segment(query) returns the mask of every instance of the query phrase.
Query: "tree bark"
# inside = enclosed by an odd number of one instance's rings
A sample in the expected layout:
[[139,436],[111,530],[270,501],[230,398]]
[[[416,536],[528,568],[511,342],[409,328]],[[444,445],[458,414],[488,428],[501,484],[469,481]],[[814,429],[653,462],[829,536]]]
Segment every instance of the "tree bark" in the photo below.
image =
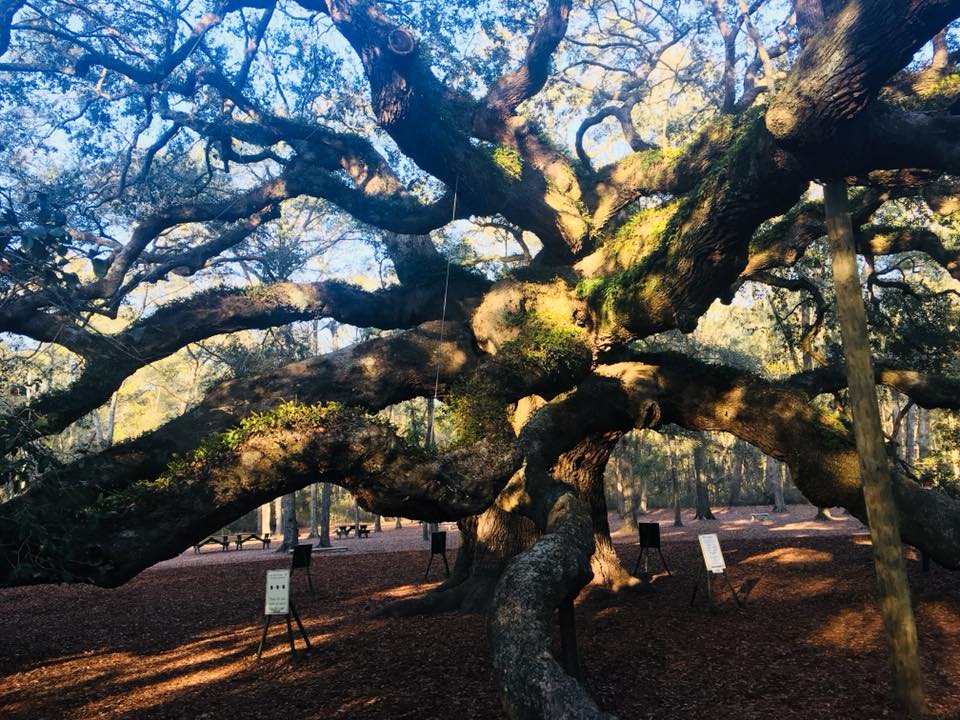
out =
[[776,475],[773,479],[774,481],[774,500],[772,512],[777,513],[783,513],[787,512],[787,508],[784,497],[785,475],[788,469],[784,463],[778,463]]
[[282,529],[282,534],[283,540],[277,552],[285,552],[291,549],[298,544],[299,538],[299,529],[296,516],[296,494],[291,492],[283,495],[279,500],[281,510],[280,517],[280,522]]
[[390,604],[382,613],[389,616],[401,616],[457,610],[483,612],[489,608],[496,585],[509,561],[532,544],[539,534],[530,520],[505,508],[504,504],[512,486],[506,489],[490,508],[480,515],[466,517],[458,521],[460,536],[460,547],[450,577],[439,586],[421,597]]
[[318,545],[321,547],[331,547],[330,532],[331,484],[328,482],[321,483],[321,496],[319,522],[319,540]]
[[[740,496],[742,491],[742,481],[744,465],[744,459],[735,454],[732,461],[732,473],[730,491],[728,499],[728,505],[732,507],[738,505],[740,500]],[[736,449],[736,443],[733,448]]]
[[695,495],[696,499],[695,520],[712,520],[716,519],[710,508],[709,493],[707,482],[707,468],[706,449],[702,440],[696,443],[694,450]]
[[881,609],[892,659],[897,700],[905,712],[913,718],[920,718],[925,710],[916,630],[902,550],[896,507],[882,432],[860,279],[857,267],[854,241],[848,206],[846,185],[841,181],[831,181],[824,187],[825,203],[839,318],[847,367],[849,391],[865,501],[869,523],[881,600]]
[[318,511],[319,499],[318,483],[312,483],[310,486],[310,515],[308,539],[313,539],[317,538],[319,533],[318,529],[319,515]]
[[615,431],[587,437],[571,450],[560,456],[552,473],[557,480],[562,479],[576,489],[579,498],[589,507],[593,533],[594,550],[590,560],[595,583],[614,591],[639,586],[643,583],[623,567],[611,540],[604,486],[604,471],[610,455],[623,433]]
[[677,473],[675,453],[674,450],[673,439],[669,436],[667,440],[670,465],[672,496],[671,502],[674,512],[674,519],[673,526],[678,527],[683,527],[681,514],[680,493],[680,489],[679,478]]
[[272,532],[271,529],[271,522],[270,518],[271,514],[271,503],[267,502],[260,506],[259,511],[259,532],[262,536]]

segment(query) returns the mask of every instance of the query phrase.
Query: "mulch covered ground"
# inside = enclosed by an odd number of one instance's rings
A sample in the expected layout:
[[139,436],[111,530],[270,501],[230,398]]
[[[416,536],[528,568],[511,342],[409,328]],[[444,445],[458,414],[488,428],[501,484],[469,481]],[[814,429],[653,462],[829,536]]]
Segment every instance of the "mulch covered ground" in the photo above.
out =
[[[207,718],[214,720],[329,718],[503,718],[491,673],[482,617],[457,613],[425,618],[380,619],[370,613],[391,600],[417,594],[427,556],[421,552],[316,557],[312,571],[318,592],[310,597],[304,576],[294,582],[298,604],[316,651],[301,663],[291,663],[280,624],[274,623],[263,660],[253,659],[262,621],[264,570],[286,565],[282,559],[153,569],[116,591],[82,587],[35,587],[0,591],[0,717],[37,720],[105,718]],[[576,615],[586,683],[603,707],[625,718],[795,719],[824,718],[890,719],[886,660],[875,601],[870,549],[864,537],[724,540],[724,550],[736,587],[755,580],[746,611],[739,613],[728,594],[722,593],[717,614],[708,612],[705,596],[688,606],[699,555],[694,542],[667,543],[664,550],[675,577],[657,577],[654,595],[611,594],[595,590],[581,597]],[[926,577],[910,562],[932,717],[960,719],[960,575],[936,568]],[[622,558],[632,568],[637,549],[622,545]]]

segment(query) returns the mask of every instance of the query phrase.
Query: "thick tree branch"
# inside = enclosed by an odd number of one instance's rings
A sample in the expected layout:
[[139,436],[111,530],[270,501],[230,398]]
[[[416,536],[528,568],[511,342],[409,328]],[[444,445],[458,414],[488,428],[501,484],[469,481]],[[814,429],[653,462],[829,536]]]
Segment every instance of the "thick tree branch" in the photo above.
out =
[[808,42],[780,90],[773,99],[766,114],[766,125],[778,142],[796,145],[818,144],[830,139],[841,128],[859,115],[888,79],[906,64],[919,49],[960,13],[960,3],[955,0],[885,0],[874,2],[851,0],[826,21],[822,29]]
[[[851,431],[840,420],[814,407],[806,394],[731,368],[709,365],[675,354],[636,354],[636,361],[601,367],[598,373],[618,380],[632,403],[657,402],[663,424],[672,422],[694,430],[725,430],[789,465],[795,484],[817,506],[840,505],[867,523],[856,449]],[[923,489],[909,479],[898,475],[894,481],[903,540],[925,550],[945,567],[960,568],[960,503],[937,491]],[[953,391],[951,407],[955,407],[960,394]]]
[[336,405],[308,406],[289,402],[264,415],[252,417],[236,430],[208,442],[201,452],[174,464],[160,480],[118,488],[111,482],[50,482],[2,506],[4,530],[0,538],[0,585],[83,581],[109,587],[119,585],[150,565],[178,554],[186,547],[268,500],[316,482],[333,482],[348,488],[370,511],[440,522],[482,512],[494,499],[521,461],[515,445],[506,435],[492,435],[468,446],[432,458],[398,438],[393,428],[357,412]]
[[[891,367],[879,362],[875,368],[877,385],[884,385],[904,394],[920,407],[934,409],[960,410],[960,380],[948,376],[916,372],[908,369]],[[834,393],[846,387],[846,377],[842,367],[823,367],[817,369],[796,374],[782,382],[784,386],[799,389],[811,397],[827,393]]]
[[501,119],[509,117],[520,103],[532,97],[541,90],[548,78],[552,55],[566,33],[568,19],[573,0],[549,0],[544,14],[540,17],[532,34],[521,66],[514,71],[502,77],[493,84],[482,102],[483,112],[488,112]]
[[[86,362],[81,376],[64,390],[43,395],[33,402],[18,409],[14,416],[0,419],[0,447],[6,453],[23,443],[38,436],[58,433],[87,413],[103,405],[130,375],[144,366],[168,356],[191,343],[239,330],[262,329],[320,317],[329,317],[346,324],[384,329],[409,328],[427,321],[439,319],[443,303],[443,268],[435,268],[432,277],[425,271],[420,272],[418,285],[393,287],[373,293],[339,282],[297,283],[280,283],[241,290],[219,291],[194,296],[185,301],[168,305],[116,335],[85,334],[83,352]],[[483,279],[467,273],[457,272],[453,291],[448,297],[447,320],[457,322],[467,317],[461,302],[471,297],[481,295],[487,284]],[[35,435],[26,436],[20,430],[20,418],[40,419],[32,424]]]
[[[196,408],[153,432],[66,467],[60,477],[39,481],[24,494],[3,505],[0,537],[3,583],[21,583],[78,580],[111,585],[121,583],[150,564],[184,550],[185,546],[269,498],[324,478],[352,485],[359,496],[376,509],[438,520],[478,512],[494,498],[520,462],[504,415],[487,414],[480,442],[438,458],[419,456],[356,412],[333,409],[334,418],[303,407],[319,401],[364,405],[373,410],[432,391],[436,371],[443,387],[476,364],[471,337],[460,325],[448,323],[441,344],[439,322],[399,335],[369,341],[329,355],[311,358],[262,375],[222,383]],[[297,398],[292,414],[276,413],[278,404]],[[208,438],[200,451],[191,455],[202,438]],[[266,416],[240,424],[258,412]],[[44,517],[42,524],[33,520],[37,511]]]

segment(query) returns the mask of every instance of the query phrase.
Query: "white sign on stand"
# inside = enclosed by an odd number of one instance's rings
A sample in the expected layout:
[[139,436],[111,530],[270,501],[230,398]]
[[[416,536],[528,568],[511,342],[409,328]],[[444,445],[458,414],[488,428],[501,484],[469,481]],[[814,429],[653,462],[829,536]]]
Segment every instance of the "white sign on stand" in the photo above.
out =
[[702,534],[698,536],[700,546],[707,570],[712,573],[719,574],[725,571],[725,563],[717,535],[715,534]]
[[280,570],[268,570],[266,577],[266,592],[265,615],[286,615],[289,611],[289,600],[290,570],[285,568]]

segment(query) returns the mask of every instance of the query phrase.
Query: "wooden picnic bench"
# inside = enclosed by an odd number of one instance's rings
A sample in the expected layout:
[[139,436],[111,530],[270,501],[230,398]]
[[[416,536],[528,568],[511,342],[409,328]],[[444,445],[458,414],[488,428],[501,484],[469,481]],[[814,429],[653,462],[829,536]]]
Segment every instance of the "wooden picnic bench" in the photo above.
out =
[[209,536],[200,542],[193,545],[195,553],[200,554],[200,547],[210,544],[220,545],[225,552],[229,547],[230,543],[229,536],[226,534],[222,534],[218,535],[213,535]]
[[235,539],[236,548],[241,551],[244,542],[255,541],[262,543],[262,548],[265,549],[269,548],[271,543],[271,533],[268,532],[261,535],[256,533],[237,533]]
[[338,539],[349,537],[351,532],[354,532],[355,537],[369,537],[369,530],[367,524],[360,524],[359,528],[354,524],[349,525],[341,525],[337,526],[336,533]]

